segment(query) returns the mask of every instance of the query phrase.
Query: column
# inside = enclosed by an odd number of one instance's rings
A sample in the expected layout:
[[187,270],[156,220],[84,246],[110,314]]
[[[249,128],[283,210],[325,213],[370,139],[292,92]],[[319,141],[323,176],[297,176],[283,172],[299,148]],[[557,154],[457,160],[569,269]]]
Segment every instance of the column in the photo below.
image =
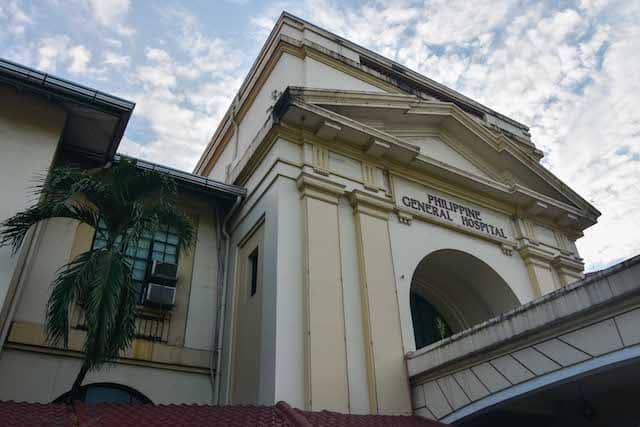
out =
[[403,348],[399,309],[393,265],[388,220],[393,204],[386,199],[368,194],[355,189],[351,194],[351,201],[353,205],[356,225],[365,339],[370,405],[372,412],[380,414],[392,414],[411,413],[410,389]]
[[344,192],[343,186],[324,178],[302,173],[297,183],[301,196],[304,222],[303,231],[305,258],[305,272],[304,295],[306,331],[305,342],[305,353],[306,407],[310,410],[329,410],[341,412],[349,412],[347,364],[339,236],[338,203],[340,197]]

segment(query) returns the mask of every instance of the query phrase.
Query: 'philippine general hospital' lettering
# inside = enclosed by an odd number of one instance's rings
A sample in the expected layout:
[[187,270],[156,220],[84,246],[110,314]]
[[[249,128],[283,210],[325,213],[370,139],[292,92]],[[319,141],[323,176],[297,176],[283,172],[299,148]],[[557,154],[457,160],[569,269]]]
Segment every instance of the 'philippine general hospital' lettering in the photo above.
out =
[[500,237],[505,239],[507,238],[502,228],[486,223],[482,220],[480,211],[456,203],[431,194],[427,194],[427,201],[421,201],[404,195],[401,199],[404,206],[411,208],[453,223],[456,223],[451,214],[453,213],[459,216],[461,225],[494,236]]

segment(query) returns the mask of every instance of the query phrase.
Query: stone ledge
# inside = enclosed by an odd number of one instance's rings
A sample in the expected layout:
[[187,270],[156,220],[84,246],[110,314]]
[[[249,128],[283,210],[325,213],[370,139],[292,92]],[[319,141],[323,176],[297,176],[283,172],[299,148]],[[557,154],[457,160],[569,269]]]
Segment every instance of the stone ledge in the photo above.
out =
[[[151,364],[155,367],[161,367],[166,369],[208,371],[209,365],[210,351],[201,350],[184,347],[178,347],[151,341],[136,339],[125,354],[118,359],[117,363]],[[46,335],[44,325],[26,322],[13,322],[7,344],[29,350],[40,352],[64,353],[74,357],[80,357],[84,339],[84,332],[76,329],[71,330],[69,336],[69,344],[67,349],[52,346],[46,342]]]
[[492,350],[499,346],[503,346],[513,343],[519,339],[536,334],[552,334],[551,328],[558,330],[558,324],[570,324],[577,318],[602,309],[604,305],[611,306],[620,303],[630,302],[628,297],[640,295],[640,255],[593,274],[581,280],[543,296],[530,302],[432,345],[406,355],[410,378],[419,375],[424,376],[437,369],[474,357]]

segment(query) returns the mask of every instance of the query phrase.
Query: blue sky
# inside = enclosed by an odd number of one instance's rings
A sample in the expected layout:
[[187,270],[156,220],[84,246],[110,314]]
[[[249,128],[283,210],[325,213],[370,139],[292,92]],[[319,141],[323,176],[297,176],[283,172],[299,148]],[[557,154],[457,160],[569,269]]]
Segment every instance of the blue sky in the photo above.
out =
[[225,0],[159,1],[106,0],[1,0],[0,5],[0,56],[130,99],[138,104],[119,151],[191,171],[280,12],[284,9],[406,65],[528,125],[536,145],[545,152],[544,164],[603,212],[598,225],[589,229],[578,245],[589,269],[597,269],[640,252],[640,111],[640,0],[519,1],[511,0],[424,0],[364,1],[314,0],[292,1]]

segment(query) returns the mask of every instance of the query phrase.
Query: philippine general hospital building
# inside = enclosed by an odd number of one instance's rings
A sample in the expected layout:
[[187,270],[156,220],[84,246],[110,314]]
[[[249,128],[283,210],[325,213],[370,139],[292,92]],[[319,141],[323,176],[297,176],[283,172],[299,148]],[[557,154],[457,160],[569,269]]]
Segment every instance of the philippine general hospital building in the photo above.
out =
[[[84,388],[87,400],[125,399],[157,403],[242,404],[272,405],[281,399],[298,408],[358,414],[414,414],[450,423],[478,426],[491,420],[529,421],[570,420],[565,425],[597,425],[604,418],[619,426],[639,415],[636,399],[640,390],[640,261],[637,257],[585,277],[575,241],[598,220],[599,211],[544,167],[526,126],[414,71],[287,13],[282,14],[191,174],[139,160],[138,167],[157,169],[175,178],[180,188],[180,205],[197,226],[197,244],[191,252],[178,253],[170,229],[142,245],[131,260],[141,292],[136,338],[129,351],[110,367],[88,374]],[[29,188],[37,174],[59,165],[98,167],[120,159],[115,153],[135,104],[4,60],[0,64],[1,219],[7,218],[31,203]],[[92,228],[59,218],[34,226],[17,256],[0,248],[0,399],[49,403],[68,390],[79,367],[84,328],[82,311],[74,306],[69,349],[52,347],[44,339],[44,316],[50,285],[58,268],[99,242]],[[156,261],[178,267],[174,282],[159,289],[153,278]],[[160,309],[153,298],[165,298]]]

